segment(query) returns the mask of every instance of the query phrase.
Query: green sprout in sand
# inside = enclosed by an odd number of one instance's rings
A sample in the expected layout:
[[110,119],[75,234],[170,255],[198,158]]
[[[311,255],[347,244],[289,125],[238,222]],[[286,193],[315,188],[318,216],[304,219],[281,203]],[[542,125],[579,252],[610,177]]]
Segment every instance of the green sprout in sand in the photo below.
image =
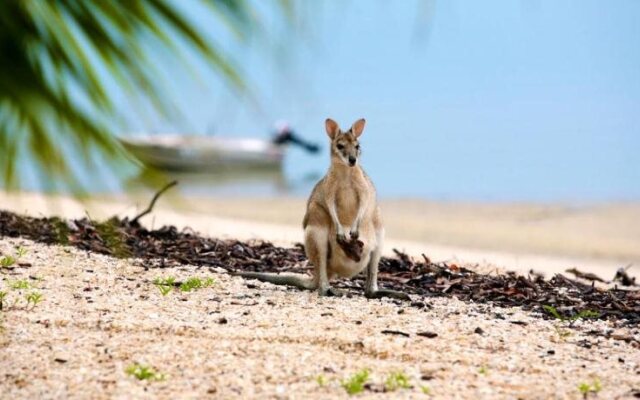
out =
[[555,307],[548,305],[544,305],[543,308],[545,311],[555,318],[563,322],[568,322],[571,327],[577,320],[582,319],[596,319],[600,317],[600,313],[596,311],[588,310],[584,310],[579,312],[569,317],[562,316]]
[[12,289],[17,290],[25,289],[29,289],[31,286],[27,280],[17,280],[15,281],[9,282],[9,285]]
[[16,253],[17,258],[21,258],[25,256],[27,254],[28,250],[25,248],[21,246],[17,248]]
[[602,388],[602,386],[600,381],[597,377],[591,384],[586,382],[583,382],[578,385],[578,389],[583,396],[584,400],[585,398],[586,400],[590,393],[592,393],[596,394],[600,392]]
[[389,375],[385,381],[385,389],[388,391],[394,391],[398,389],[408,389],[412,387],[410,383],[409,378],[402,372],[394,372]]
[[27,253],[27,249],[21,246],[17,248],[16,252],[16,256],[8,255],[0,257],[0,267],[4,268],[8,268],[12,266],[17,263],[19,259],[23,257]]
[[136,363],[126,368],[125,371],[128,375],[132,376],[139,380],[156,381],[160,381],[166,378],[165,374],[159,373],[152,367],[145,365]]
[[36,307],[42,300],[43,302],[42,294],[38,292],[34,291],[25,296],[25,298],[27,302],[27,308],[31,303],[32,305],[32,309]]
[[175,284],[175,277],[159,278],[159,277],[154,280],[154,284],[159,290],[163,296],[165,296],[171,292]]
[[8,293],[4,291],[0,291],[0,311],[2,311],[4,306],[4,301]]
[[321,374],[316,377],[316,381],[318,385],[322,387],[327,385],[328,381],[326,377],[325,376]]
[[184,292],[189,292],[193,290],[198,289],[209,287],[213,285],[214,281],[211,277],[203,281],[197,277],[193,277],[188,279],[180,285],[180,290]]
[[341,380],[341,385],[349,395],[352,395],[360,393],[364,390],[364,386],[369,378],[370,371],[367,369],[363,369],[356,373],[347,379],[342,381]]
[[11,255],[7,255],[0,258],[0,267],[7,268],[8,268],[15,264],[17,260],[12,256]]

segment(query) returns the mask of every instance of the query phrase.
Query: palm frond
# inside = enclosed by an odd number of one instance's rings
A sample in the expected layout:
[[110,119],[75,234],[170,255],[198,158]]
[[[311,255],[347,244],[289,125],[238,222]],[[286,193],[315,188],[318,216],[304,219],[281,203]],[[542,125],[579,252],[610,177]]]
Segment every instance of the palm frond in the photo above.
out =
[[[230,57],[195,28],[178,7],[178,2],[165,0],[92,1],[70,0],[23,0],[0,2],[0,55],[4,61],[0,65],[0,183],[10,186],[18,186],[16,169],[19,155],[24,153],[37,165],[44,179],[59,179],[71,186],[77,185],[77,177],[68,158],[80,156],[90,166],[96,152],[111,164],[131,162],[113,134],[113,120],[119,119],[118,110],[105,87],[102,71],[106,71],[121,89],[141,93],[151,100],[153,107],[170,114],[172,107],[161,97],[153,65],[147,59],[146,41],[153,40],[172,52],[185,43],[205,58],[212,67],[239,91],[247,90],[241,73]],[[244,0],[201,0],[212,12],[212,22],[222,25],[236,38],[243,39],[256,23],[256,16],[251,6]]]

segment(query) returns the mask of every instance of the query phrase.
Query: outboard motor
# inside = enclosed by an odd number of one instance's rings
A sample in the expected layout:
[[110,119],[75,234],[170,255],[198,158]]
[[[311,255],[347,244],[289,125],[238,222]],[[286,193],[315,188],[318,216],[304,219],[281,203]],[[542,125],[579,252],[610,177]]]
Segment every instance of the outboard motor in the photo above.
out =
[[278,123],[276,127],[276,133],[272,141],[276,145],[280,146],[288,144],[293,144],[298,146],[313,154],[319,152],[319,147],[317,144],[307,141],[295,134],[288,124],[284,123]]

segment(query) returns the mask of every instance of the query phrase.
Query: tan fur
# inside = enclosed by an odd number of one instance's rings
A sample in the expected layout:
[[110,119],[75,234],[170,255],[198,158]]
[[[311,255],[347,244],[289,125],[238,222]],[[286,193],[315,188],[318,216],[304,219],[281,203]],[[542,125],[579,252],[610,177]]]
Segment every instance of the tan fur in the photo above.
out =
[[[306,289],[316,288],[320,295],[339,294],[328,282],[337,277],[351,278],[366,269],[367,275],[364,293],[369,297],[378,297],[387,296],[408,299],[406,294],[389,290],[378,290],[377,283],[378,264],[380,259],[384,236],[384,230],[374,185],[359,164],[360,150],[358,139],[363,134],[365,119],[357,120],[348,131],[343,132],[335,121],[327,119],[325,123],[327,134],[331,140],[331,165],[327,173],[315,186],[307,203],[307,208],[303,223],[306,255],[314,268],[312,278],[308,279],[295,275],[279,275],[259,273],[241,273],[240,275],[278,284],[287,284]],[[355,261],[347,256],[337,241],[339,236],[343,239],[357,238],[364,243],[361,261]]]
[[[382,245],[384,234],[380,212],[377,202],[375,187],[360,165],[350,166],[345,155],[358,158],[360,151],[356,148],[358,141],[353,128],[343,133],[333,121],[327,120],[327,132],[331,139],[331,165],[327,173],[314,188],[308,201],[306,214],[302,224],[305,230],[305,246],[308,258],[314,266],[314,277],[318,280],[321,252],[319,254],[316,231],[327,231],[329,253],[326,262],[326,272],[328,280],[338,277],[350,278],[364,270],[371,259],[371,252]],[[360,262],[355,262],[348,257],[337,243],[338,234],[353,236],[355,233],[364,243],[363,257]],[[335,223],[331,215],[331,207],[334,207],[339,225]],[[360,133],[364,127],[364,120],[359,120]],[[343,146],[340,150],[337,145]]]

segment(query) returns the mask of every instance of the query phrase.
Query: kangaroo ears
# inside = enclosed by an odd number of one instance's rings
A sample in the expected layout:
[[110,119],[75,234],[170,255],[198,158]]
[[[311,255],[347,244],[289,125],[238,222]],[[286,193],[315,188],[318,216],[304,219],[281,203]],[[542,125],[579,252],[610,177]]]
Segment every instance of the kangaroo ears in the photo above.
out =
[[354,123],[351,128],[351,130],[356,137],[356,138],[360,136],[363,132],[365,125],[366,121],[363,117],[355,122]]
[[328,136],[333,140],[335,137],[340,131],[340,129],[337,123],[333,120],[329,118],[327,118],[325,122],[325,126],[326,130]]

